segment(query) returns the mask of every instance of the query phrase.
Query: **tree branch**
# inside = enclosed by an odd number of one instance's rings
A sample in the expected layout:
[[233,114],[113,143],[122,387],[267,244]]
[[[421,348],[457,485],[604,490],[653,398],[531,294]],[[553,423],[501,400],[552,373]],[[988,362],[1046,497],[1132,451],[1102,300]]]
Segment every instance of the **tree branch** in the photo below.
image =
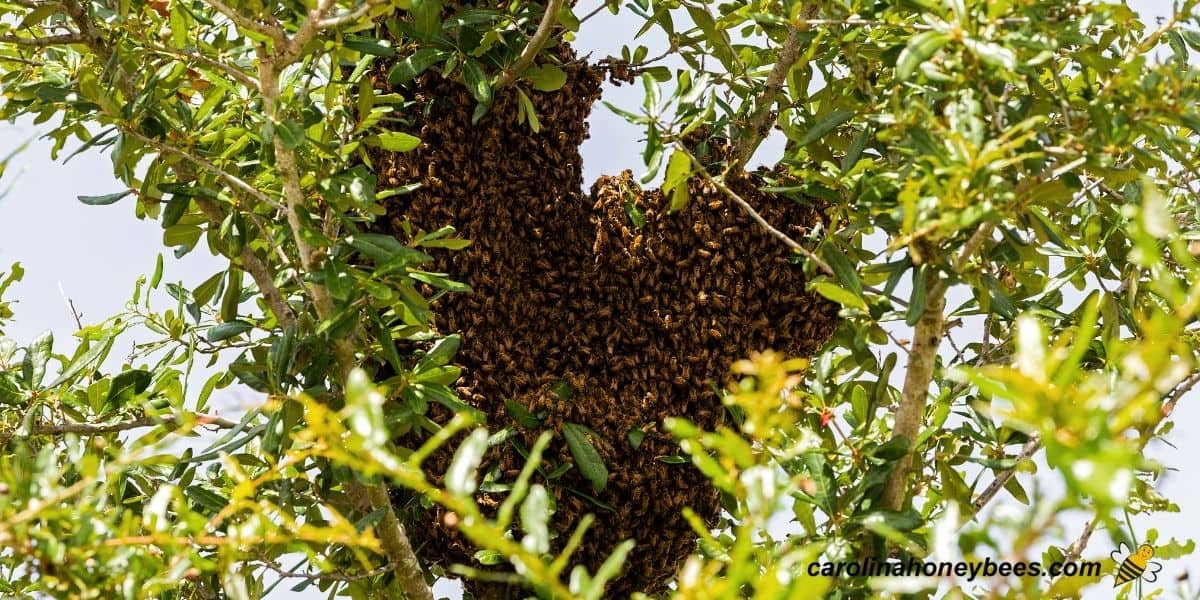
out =
[[159,151],[176,155],[186,159],[222,178],[233,187],[249,195],[260,202],[280,211],[286,211],[285,207],[262,192],[244,180],[222,169],[208,160],[177,147],[166,144],[132,130],[122,128],[123,133],[131,136]]
[[833,276],[834,272],[830,265],[810,250],[794,240],[785,233],[776,228],[758,213],[751,204],[730,188],[719,177],[715,177],[704,168],[694,154],[685,146],[681,143],[676,143],[676,148],[686,154],[692,162],[698,169],[698,173],[705,179],[713,184],[748,214],[754,221],[771,235],[781,241],[787,246],[810,260],[824,273]]
[[[54,436],[67,434],[100,435],[153,426],[178,424],[184,420],[181,415],[146,416],[108,423],[66,422],[33,426],[27,434],[18,434],[14,432],[0,433],[0,444],[14,438],[24,439],[32,437]],[[196,419],[195,424],[223,429],[232,429],[238,424],[216,415],[197,413],[192,415]]]
[[[940,279],[936,270],[931,269],[926,281],[926,302],[915,328],[900,404],[896,413],[893,429],[893,439],[904,438],[908,444],[908,451],[895,465],[886,482],[881,502],[885,509],[900,510],[905,500],[908,489],[907,481],[917,449],[915,445],[923,422],[927,399],[945,323],[945,294],[949,285],[947,281]],[[992,223],[983,223],[974,232],[951,263],[955,272],[961,272],[986,240],[990,238],[993,228]]]
[[[408,538],[406,530],[395,514],[386,484],[380,483],[365,485],[353,479],[347,484],[347,491],[352,496],[362,500],[374,510],[382,510],[384,514],[376,528],[389,563],[396,565],[395,585],[408,600],[433,600],[432,590],[425,580],[419,561]],[[318,265],[317,253],[307,240],[300,214],[305,200],[294,152],[284,145],[279,135],[274,140],[276,167],[282,180],[287,222],[298,251],[301,266],[307,274],[315,272]],[[265,118],[278,123],[279,73],[286,65],[274,60],[260,48],[259,80]],[[342,336],[334,341],[333,355],[343,383],[356,365],[355,353],[351,340],[353,336]],[[313,281],[305,286],[320,319],[332,317],[335,306],[325,287]]]
[[291,63],[302,52],[303,48],[316,34],[320,29],[320,23],[333,7],[335,0],[320,0],[317,6],[311,10],[296,32],[272,59],[280,70],[285,66]]
[[900,511],[908,491],[908,478],[917,449],[916,444],[924,416],[930,386],[943,333],[945,298],[945,288],[936,271],[931,270],[926,279],[926,299],[925,306],[915,327],[899,406],[894,417],[893,439],[904,439],[907,444],[907,451],[895,464],[885,485],[881,500],[882,508]]
[[531,36],[521,54],[511,67],[503,72],[498,78],[494,87],[500,89],[512,84],[534,61],[549,37],[557,20],[558,14],[563,4],[563,0],[549,0],[541,21],[533,36]]
[[322,19],[317,24],[317,30],[324,30],[338,27],[355,21],[367,14],[374,7],[384,4],[384,0],[368,0],[349,12]]
[[41,37],[24,37],[12,35],[0,35],[0,44],[11,44],[19,46],[40,47],[47,47],[51,46],[76,44],[85,42],[83,35],[77,32],[72,33]]
[[237,27],[257,33],[270,39],[282,46],[287,43],[286,36],[282,29],[254,20],[243,15],[220,0],[205,0],[209,5],[233,22]]
[[[977,513],[993,500],[1015,474],[1016,466],[997,473],[995,478],[972,503],[973,510]],[[1041,447],[1041,441],[1039,437],[1033,436],[1023,446],[1021,451],[1015,458],[1018,463],[1032,457]]]
[[247,87],[256,90],[258,85],[255,79],[240,69],[224,62],[204,55],[185,51],[154,44],[145,44],[146,48],[154,52],[174,57],[184,61],[193,61],[219,70],[233,78]]
[[[267,304],[280,324],[285,327],[293,326],[295,322],[294,314],[278,288],[274,282],[274,278],[267,263],[260,259],[248,245],[243,245],[240,256],[243,268],[249,273],[259,289],[263,294]],[[194,200],[212,224],[219,226],[226,217],[217,204],[211,200],[195,196]],[[268,231],[264,228],[264,234]]]
[[[789,72],[799,56],[801,28],[797,25],[793,25],[788,29],[788,34],[779,52],[779,56],[766,81],[763,91],[755,100],[755,111],[751,116],[744,132],[737,142],[729,168],[733,170],[744,165],[770,130],[766,120],[771,111],[776,97],[781,90]],[[813,10],[811,5],[804,10]]]

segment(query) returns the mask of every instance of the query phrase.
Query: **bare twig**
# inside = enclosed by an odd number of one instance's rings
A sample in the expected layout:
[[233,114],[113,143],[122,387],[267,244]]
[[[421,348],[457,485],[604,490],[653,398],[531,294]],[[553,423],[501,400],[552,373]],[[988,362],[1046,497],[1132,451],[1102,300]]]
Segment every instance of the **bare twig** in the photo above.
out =
[[60,294],[79,330],[83,330],[82,319],[82,314],[77,309],[72,299],[68,297],[60,282],[59,287]]
[[994,225],[989,222],[981,225],[972,235],[964,245],[960,253],[954,261],[953,266],[956,272],[962,272],[966,267],[968,263],[986,240],[989,239],[993,231]]
[[494,87],[500,89],[512,84],[522,73],[526,69],[532,64],[550,36],[557,21],[558,14],[563,4],[563,0],[549,0],[541,21],[533,36],[531,36],[521,54],[511,67],[502,72],[498,78]]
[[50,6],[59,4],[58,2],[31,0],[8,0],[9,2],[25,8],[36,9],[46,6]]
[[587,13],[584,17],[580,18],[580,24],[585,23],[594,17],[608,6],[608,1],[602,1],[599,6]]
[[1068,548],[1064,555],[1063,563],[1072,562],[1080,558],[1091,537],[1099,523],[1101,517],[1097,516],[1089,521],[1080,535]]
[[312,9],[295,34],[287,40],[283,48],[272,58],[276,67],[282,67],[291,63],[299,56],[305,46],[320,30],[320,25],[334,6],[336,0],[320,0],[316,7]]

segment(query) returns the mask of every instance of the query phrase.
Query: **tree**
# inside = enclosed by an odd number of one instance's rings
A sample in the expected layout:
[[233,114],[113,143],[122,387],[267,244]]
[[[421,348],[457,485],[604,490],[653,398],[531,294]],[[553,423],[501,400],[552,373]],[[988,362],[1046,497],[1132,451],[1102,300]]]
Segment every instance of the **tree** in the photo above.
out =
[[[162,283],[162,267],[136,285],[127,312],[79,329],[77,347],[58,351],[49,335],[22,346],[0,339],[0,559],[3,593],[85,597],[261,597],[266,574],[354,597],[432,598],[428,582],[449,572],[470,579],[473,594],[597,598],[640,590],[689,598],[864,596],[915,591],[927,581],[814,574],[813,561],[1003,556],[1066,563],[1083,557],[1095,530],[1117,541],[1154,543],[1161,559],[1190,553],[1192,543],[1137,538],[1120,517],[1175,508],[1153,488],[1164,467],[1141,458],[1146,444],[1169,433],[1171,409],[1197,381],[1195,315],[1200,306],[1196,196],[1200,86],[1188,52],[1200,48],[1195,1],[1180,2],[1170,20],[1147,27],[1128,6],[1051,1],[637,2],[582,9],[562,2],[447,4],[436,0],[227,4],[221,0],[14,0],[0,5],[0,112],[46,124],[56,151],[108,152],[124,189],[80,197],[85,205],[133,204],[137,218],[161,221],[164,243],[178,258],[201,245],[230,264],[194,288]],[[586,196],[576,191],[581,127],[600,77],[645,84],[645,111],[622,115],[645,128],[646,178],[606,177]],[[668,53],[652,59],[644,46],[591,65],[571,53],[572,33],[603,9],[631,14],[668,38]],[[1099,578],[1026,575],[948,584],[1013,596],[1074,595]],[[549,199],[492,197],[513,170],[471,181],[464,156],[543,176]],[[262,394],[262,406],[231,420],[206,412],[212,393],[236,383]],[[611,400],[636,385],[647,394],[646,423],[615,420]],[[1028,492],[1020,474],[1035,470],[1039,456],[1066,485],[1063,497]],[[159,336],[113,370],[108,359],[115,340],[137,326]],[[777,166],[746,172],[753,151],[775,129],[787,142]],[[1078,540],[1059,546],[1047,535],[1071,508],[1091,515]],[[629,518],[610,499],[671,508],[624,539]],[[709,309],[641,301],[655,277]],[[1027,518],[1013,523],[983,509],[1001,497],[1029,505]],[[690,557],[652,562],[655,535],[669,535]],[[188,383],[197,359],[222,367],[197,390]],[[483,235],[497,223],[527,228],[535,238]],[[563,340],[526,326],[530,316],[567,329]],[[179,445],[204,428],[221,432],[206,448]],[[790,511],[796,531],[781,537],[768,523]],[[502,243],[525,244],[530,261],[510,261]],[[178,303],[162,310],[148,298],[162,286]],[[0,293],[21,277],[19,264],[0,279]],[[696,494],[676,504],[667,493],[685,485]],[[693,374],[679,361],[694,352],[704,360]],[[505,328],[468,326],[472,314]],[[496,156],[498,138],[521,150]],[[465,211],[472,196],[495,200]],[[661,190],[641,188],[663,172]],[[625,314],[602,313],[612,298]]]

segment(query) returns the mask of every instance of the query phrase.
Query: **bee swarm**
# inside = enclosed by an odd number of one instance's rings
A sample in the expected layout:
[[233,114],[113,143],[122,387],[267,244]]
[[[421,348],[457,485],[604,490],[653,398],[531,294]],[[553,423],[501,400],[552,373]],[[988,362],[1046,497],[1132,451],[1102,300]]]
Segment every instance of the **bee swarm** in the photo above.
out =
[[[709,430],[722,420],[723,407],[715,390],[733,361],[767,347],[795,356],[810,356],[833,334],[837,306],[805,290],[805,277],[783,247],[711,184],[694,177],[689,183],[691,201],[686,209],[668,215],[669,200],[658,190],[640,190],[627,174],[602,177],[584,194],[579,147],[587,135],[587,116],[600,94],[601,74],[562,51],[568,84],[554,93],[528,91],[542,128],[537,134],[518,120],[516,94],[511,89],[497,94],[495,104],[477,125],[470,124],[475,102],[461,84],[426,73],[402,92],[428,108],[411,132],[423,140],[418,149],[405,153],[376,152],[372,158],[381,187],[421,182],[421,188],[392,202],[384,229],[400,235],[404,219],[427,231],[449,224],[474,243],[462,251],[437,251],[438,269],[473,286],[474,293],[446,295],[434,305],[439,331],[462,333],[462,343],[456,361],[464,370],[458,389],[463,400],[487,414],[492,432],[510,425],[528,448],[543,429],[556,432],[545,458],[544,473],[574,460],[560,432],[564,422],[586,425],[610,475],[605,489],[593,495],[611,511],[579,495],[594,492],[577,467],[547,485],[556,502],[557,544],[559,548],[583,516],[593,512],[597,519],[572,559],[594,570],[623,539],[637,540],[622,578],[609,585],[609,597],[661,590],[683,558],[695,549],[695,535],[680,514],[686,506],[711,523],[719,511],[718,494],[693,466],[660,460],[681,453],[660,425],[665,416],[682,416]],[[438,508],[410,518],[409,529],[425,560],[476,565],[471,548]],[[759,191],[756,175],[731,178],[728,184],[777,227],[796,237],[821,220],[816,209]],[[525,460],[506,442],[492,449],[480,469],[512,482]],[[539,428],[522,428],[505,409],[506,398],[544,416]],[[429,476],[440,479],[450,459],[448,450],[429,459]],[[504,494],[480,494],[481,506],[496,506]],[[566,381],[574,390],[566,400],[552,388]],[[646,431],[636,449],[628,436],[633,429]],[[645,222],[638,227],[629,216],[635,205]]]

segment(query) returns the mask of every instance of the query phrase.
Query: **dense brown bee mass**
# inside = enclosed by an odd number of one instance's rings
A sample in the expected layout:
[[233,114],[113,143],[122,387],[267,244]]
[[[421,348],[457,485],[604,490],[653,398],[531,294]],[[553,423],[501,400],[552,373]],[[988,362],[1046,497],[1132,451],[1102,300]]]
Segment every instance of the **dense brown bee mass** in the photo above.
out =
[[[587,134],[586,118],[600,91],[600,71],[579,63],[567,63],[568,85],[554,93],[529,92],[542,127],[538,134],[517,120],[515,93],[501,92],[490,112],[476,126],[470,123],[475,104],[463,86],[435,75],[422,76],[404,92],[427,109],[419,125],[411,130],[423,140],[414,152],[373,156],[380,182],[390,186],[421,182],[423,187],[389,207],[392,232],[406,219],[427,231],[450,223],[474,243],[466,249],[437,255],[440,270],[470,284],[475,292],[442,297],[436,307],[439,330],[463,334],[457,361],[465,370],[458,390],[465,401],[487,413],[492,431],[511,425],[526,448],[542,430],[560,432],[563,423],[586,424],[610,474],[606,488],[595,494],[576,468],[548,484],[557,503],[558,546],[587,512],[598,516],[575,559],[594,570],[622,539],[638,540],[623,577],[610,587],[610,598],[660,589],[695,546],[695,537],[680,513],[687,506],[711,521],[719,510],[717,493],[693,467],[663,459],[680,453],[660,425],[665,416],[685,416],[704,428],[715,428],[724,413],[713,383],[719,385],[731,362],[756,350],[772,348],[791,355],[811,355],[829,338],[836,323],[836,307],[806,291],[802,270],[791,263],[786,247],[769,237],[711,184],[692,179],[690,206],[670,215],[662,192],[639,189],[627,174],[602,178],[583,194],[580,147]],[[426,561],[474,564],[473,551],[438,510],[414,517],[409,527]],[[730,185],[778,227],[798,237],[821,219],[813,208],[761,192],[757,175],[730,179]],[[491,451],[482,469],[510,482],[524,462],[514,445],[505,442]],[[544,416],[540,427],[523,428],[505,411],[505,398]],[[544,474],[574,460],[557,432],[542,469]],[[430,460],[430,475],[441,476],[449,459],[448,453]],[[481,505],[495,505],[504,495],[481,495]],[[628,433],[644,429],[644,440],[635,448]],[[639,227],[629,215],[635,205],[645,222]]]

